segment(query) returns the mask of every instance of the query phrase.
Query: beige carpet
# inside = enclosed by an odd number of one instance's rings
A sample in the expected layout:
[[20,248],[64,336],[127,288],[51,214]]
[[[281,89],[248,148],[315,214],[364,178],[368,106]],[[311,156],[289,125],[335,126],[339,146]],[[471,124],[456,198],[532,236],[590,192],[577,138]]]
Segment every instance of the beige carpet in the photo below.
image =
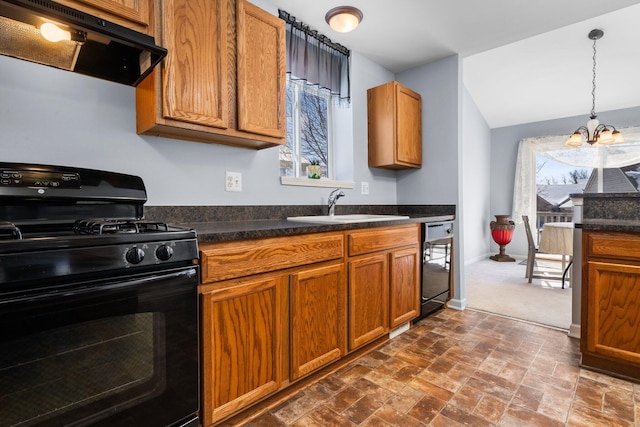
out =
[[[514,262],[497,262],[487,259],[472,264],[466,265],[465,268],[468,308],[489,312],[558,328],[568,330],[571,324],[571,288],[565,284],[565,289],[561,289],[561,280],[534,279],[530,285],[525,277],[526,266],[520,264],[521,259]],[[537,268],[550,274],[557,275],[561,267],[560,262],[543,260],[538,262]]]

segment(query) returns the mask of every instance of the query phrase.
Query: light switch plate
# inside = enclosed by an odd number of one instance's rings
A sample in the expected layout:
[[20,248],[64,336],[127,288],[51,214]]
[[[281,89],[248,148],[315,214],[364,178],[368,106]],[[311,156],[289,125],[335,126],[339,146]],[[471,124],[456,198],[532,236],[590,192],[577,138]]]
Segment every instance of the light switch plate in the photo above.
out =
[[361,194],[364,195],[369,195],[369,183],[367,182],[362,182],[361,185]]
[[232,192],[242,192],[242,177],[241,173],[237,172],[232,172],[226,171],[225,182],[225,191]]

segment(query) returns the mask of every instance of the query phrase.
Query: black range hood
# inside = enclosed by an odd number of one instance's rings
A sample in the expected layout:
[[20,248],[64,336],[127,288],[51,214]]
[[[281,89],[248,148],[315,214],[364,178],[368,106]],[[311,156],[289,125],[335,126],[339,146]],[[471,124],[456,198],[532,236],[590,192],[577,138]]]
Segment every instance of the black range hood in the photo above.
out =
[[[0,54],[50,66],[131,86],[137,86],[167,54],[167,49],[156,45],[152,37],[55,2],[46,0],[0,0]],[[62,40],[53,42],[44,38],[42,25],[46,23],[53,24],[62,31]]]

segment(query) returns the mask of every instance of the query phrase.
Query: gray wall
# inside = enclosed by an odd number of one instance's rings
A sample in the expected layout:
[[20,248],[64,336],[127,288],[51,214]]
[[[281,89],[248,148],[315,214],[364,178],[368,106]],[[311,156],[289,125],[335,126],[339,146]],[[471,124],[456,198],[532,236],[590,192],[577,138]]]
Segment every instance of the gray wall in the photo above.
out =
[[462,220],[462,227],[464,235],[464,263],[468,264],[486,258],[490,249],[491,234],[489,224],[492,219],[490,202],[491,198],[491,132],[488,125],[467,90],[465,89],[463,95],[463,148],[461,152],[462,162],[462,184],[461,207],[463,211]]
[[[589,111],[585,111],[584,115],[507,127],[499,128],[491,130],[491,214],[512,214],[514,181],[518,142],[524,138],[555,135],[567,135],[571,133],[578,127],[587,123]],[[604,123],[609,123],[619,128],[640,125],[640,107],[597,113],[599,120]],[[512,241],[507,247],[507,254],[512,255],[527,256],[527,244],[526,235],[523,227],[520,223],[516,227]],[[498,251],[498,246],[491,240],[491,251]]]
[[[149,205],[190,205],[325,204],[330,188],[280,186],[278,148],[272,148],[259,151],[225,146],[137,135],[135,131],[135,89],[129,87],[6,57],[0,55],[0,128],[2,132],[0,147],[3,161],[68,165],[117,171],[141,176],[147,186]],[[345,190],[347,197],[341,200],[344,204],[396,204],[395,174],[380,174],[367,166],[367,138],[366,89],[393,79],[393,73],[355,53],[352,58],[352,109],[340,114],[353,114],[353,128],[338,130],[343,141],[353,145],[353,156],[340,166],[345,173],[350,173],[356,183],[355,190]],[[223,187],[225,171],[242,172],[243,191],[239,193],[225,192]],[[364,180],[370,182],[370,196],[361,196],[359,183]]]

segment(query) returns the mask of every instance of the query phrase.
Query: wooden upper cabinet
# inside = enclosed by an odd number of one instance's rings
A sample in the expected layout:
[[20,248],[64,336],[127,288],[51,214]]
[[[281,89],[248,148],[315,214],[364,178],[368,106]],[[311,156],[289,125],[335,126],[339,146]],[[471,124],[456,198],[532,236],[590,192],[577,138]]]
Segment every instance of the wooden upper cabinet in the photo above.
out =
[[163,44],[168,50],[168,55],[165,60],[163,72],[163,117],[191,123],[224,128],[228,128],[228,95],[227,76],[228,60],[227,56],[218,54],[227,46],[227,1],[195,0],[163,0]]
[[96,16],[134,30],[150,35],[154,36],[154,29],[152,23],[152,9],[155,3],[150,0],[56,0],[57,2]]
[[137,133],[142,134],[238,146],[257,149],[285,144],[286,79],[285,74],[285,33],[284,22],[267,12],[242,0],[163,0],[161,13],[156,14],[159,24],[155,39],[170,51],[165,59],[136,89]]
[[285,112],[286,104],[286,63],[285,22],[277,17],[266,13],[261,9],[245,1],[239,1],[237,17],[237,40],[238,58],[237,73],[238,95],[238,129],[264,135],[285,138],[286,120]]
[[422,122],[421,95],[403,86],[397,82],[393,81],[367,90],[368,124],[368,158],[370,167],[393,169],[420,168],[422,164]]

